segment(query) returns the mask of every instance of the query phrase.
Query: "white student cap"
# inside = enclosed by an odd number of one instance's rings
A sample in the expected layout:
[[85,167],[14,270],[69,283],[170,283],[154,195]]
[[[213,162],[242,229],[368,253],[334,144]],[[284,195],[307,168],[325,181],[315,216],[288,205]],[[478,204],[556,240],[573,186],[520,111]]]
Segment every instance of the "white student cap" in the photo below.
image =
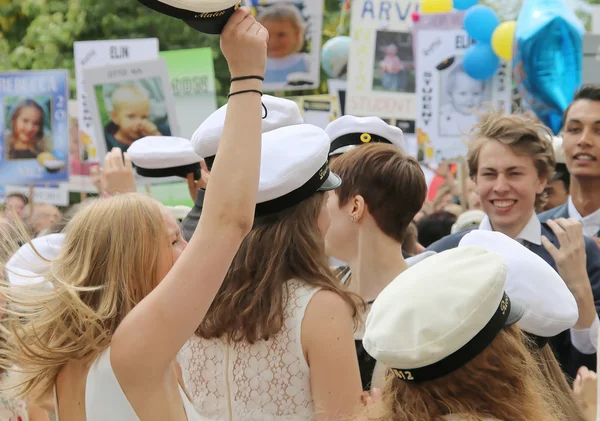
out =
[[170,215],[172,215],[175,219],[179,220],[183,220],[190,212],[192,208],[188,206],[179,205],[177,206],[166,206],[166,208]]
[[148,7],[163,14],[183,20],[187,24],[200,32],[211,34],[220,34],[231,16],[241,5],[241,0],[138,0],[143,4]]
[[406,148],[403,133],[401,129],[395,126],[390,125],[378,117],[358,117],[346,115],[328,124],[326,131],[331,140],[330,155],[336,155],[341,154],[357,146],[375,142],[392,144],[398,148],[403,152],[406,152]]
[[407,382],[423,382],[444,376],[460,368],[482,352],[494,339],[503,327],[516,323],[522,315],[522,308],[505,294],[506,267],[501,255],[476,247],[460,247],[436,254],[409,268],[392,281],[381,293],[375,301],[367,318],[363,344],[366,351],[375,359],[391,368],[396,377]]
[[[225,104],[207,118],[199,127],[192,136],[192,142],[195,152],[204,158],[209,169],[212,167],[223,131],[227,109],[227,104]],[[286,99],[263,94],[262,103],[267,111],[266,117],[262,119],[262,133],[266,133],[273,130],[283,127],[301,124],[304,123],[300,110],[296,102]]]
[[316,193],[335,189],[341,185],[341,179],[329,170],[328,161],[329,139],[325,131],[318,127],[307,124],[301,124],[277,129],[263,134],[259,185],[257,198],[256,215],[258,217],[276,213],[293,206],[307,199]]
[[13,285],[18,286],[25,286],[40,285],[51,290],[52,285],[48,283],[44,283],[44,275],[49,269],[52,260],[56,259],[60,251],[64,241],[64,234],[50,234],[50,235],[39,237],[32,240],[33,247],[28,243],[23,245],[8,261],[6,265],[6,270],[9,282]]
[[453,224],[451,229],[451,233],[459,232],[470,228],[474,228],[478,227],[486,215],[482,210],[473,209],[462,213],[457,219],[455,223]]
[[[524,309],[524,314],[519,323],[520,328],[528,333],[541,338],[550,338],[572,327],[577,321],[579,316],[576,300],[559,274],[546,262],[540,257],[516,241],[499,232],[480,230],[474,230],[464,236],[460,242],[458,247],[466,247],[477,246],[499,254],[503,257],[507,267],[506,291],[509,296],[520,303]],[[542,345],[543,341],[537,343]]]
[[168,136],[147,136],[136,141],[128,148],[127,152],[136,168],[136,172],[140,175],[146,177],[157,178],[175,176],[186,178],[188,174],[192,173],[197,181],[200,177],[200,161],[203,159],[195,153],[190,140],[184,138]]

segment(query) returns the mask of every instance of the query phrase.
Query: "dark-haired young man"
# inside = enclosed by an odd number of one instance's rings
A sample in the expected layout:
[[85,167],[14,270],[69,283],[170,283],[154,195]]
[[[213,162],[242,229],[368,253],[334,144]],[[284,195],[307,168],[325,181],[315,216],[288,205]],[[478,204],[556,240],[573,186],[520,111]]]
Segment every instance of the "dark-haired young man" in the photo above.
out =
[[567,109],[563,118],[563,133],[562,133],[565,162],[571,177],[569,191],[570,195],[566,203],[539,215],[542,222],[549,219],[568,218],[573,218],[580,221],[583,225],[585,235],[595,238],[600,245],[599,235],[600,231],[600,191],[598,187],[600,182],[600,85],[587,85],[577,92],[573,101]]

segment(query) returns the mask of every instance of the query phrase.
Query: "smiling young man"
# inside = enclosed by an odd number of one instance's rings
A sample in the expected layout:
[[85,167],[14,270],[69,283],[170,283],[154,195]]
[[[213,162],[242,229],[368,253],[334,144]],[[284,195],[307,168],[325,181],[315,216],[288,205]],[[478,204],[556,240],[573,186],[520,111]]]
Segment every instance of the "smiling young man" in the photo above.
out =
[[585,235],[592,237],[600,244],[599,236],[600,230],[600,191],[598,187],[600,182],[600,85],[587,85],[577,92],[572,102],[564,114],[562,135],[565,163],[571,175],[568,201],[564,204],[541,214],[539,219],[543,222],[549,219],[566,218],[574,218],[582,223]]
[[[521,243],[544,260],[559,273],[573,294],[578,306],[579,319],[573,328],[553,338],[550,342],[564,371],[574,378],[580,366],[585,365],[592,370],[595,365],[596,344],[599,324],[597,311],[600,307],[600,250],[594,241],[583,236],[582,225],[574,219],[561,217],[541,222],[536,213],[545,203],[547,181],[553,178],[555,163],[553,147],[547,129],[521,116],[511,115],[491,114],[482,118],[472,131],[467,160],[470,174],[478,189],[485,217],[477,229],[498,231]],[[468,231],[463,231],[446,237],[431,245],[427,250],[438,252],[456,247]]]

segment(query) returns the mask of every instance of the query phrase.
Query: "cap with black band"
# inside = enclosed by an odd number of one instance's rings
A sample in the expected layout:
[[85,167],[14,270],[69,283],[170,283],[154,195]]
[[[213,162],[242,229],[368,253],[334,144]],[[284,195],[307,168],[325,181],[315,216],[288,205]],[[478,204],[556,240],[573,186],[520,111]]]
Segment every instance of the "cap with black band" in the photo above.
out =
[[378,361],[389,367],[398,379],[408,382],[424,382],[445,376],[462,367],[486,349],[502,329],[519,321],[525,310],[517,303],[511,301],[505,292],[506,268],[503,258],[499,254],[477,247],[463,247],[450,250],[431,256],[409,268],[390,283],[375,300],[367,319],[363,345],[367,352]]
[[143,4],[149,8],[161,13],[181,20],[193,28],[200,32],[208,34],[220,34],[231,16],[241,5],[241,0],[138,0]]
[[421,382],[431,380],[442,377],[461,367],[478,355],[491,343],[503,327],[512,324],[508,319],[510,314],[511,304],[509,297],[505,294],[503,298],[498,306],[496,311],[486,326],[476,334],[473,338],[457,351],[437,362],[424,367],[407,370],[405,369],[392,368],[392,372],[400,379],[410,381]]
[[330,171],[328,163],[329,139],[325,131],[313,125],[301,124],[278,129],[263,134],[263,143],[260,176],[255,217],[261,217],[278,213],[295,205],[309,198],[318,192],[322,192],[336,189],[342,184],[339,177]]
[[148,136],[135,141],[128,149],[128,153],[139,175],[151,178],[175,177],[187,178],[189,174],[193,174],[194,180],[199,180],[201,176],[201,172],[200,161],[203,159],[195,153],[190,140],[181,137],[165,136]]
[[406,147],[402,130],[395,126],[391,126],[381,119],[377,117],[358,117],[346,115],[328,124],[326,131],[331,140],[330,152],[330,156],[339,155],[357,146],[372,143],[385,143],[394,145],[403,152],[406,152]]

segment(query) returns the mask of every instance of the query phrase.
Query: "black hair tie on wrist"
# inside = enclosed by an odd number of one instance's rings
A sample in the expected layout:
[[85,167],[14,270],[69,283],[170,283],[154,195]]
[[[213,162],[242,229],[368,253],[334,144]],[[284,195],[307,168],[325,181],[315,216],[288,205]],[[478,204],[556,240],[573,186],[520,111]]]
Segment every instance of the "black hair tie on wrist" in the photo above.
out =
[[[247,93],[257,93],[261,95],[262,97],[263,93],[263,92],[258,90],[250,89],[249,90],[245,90],[234,92],[228,94],[228,98],[229,98],[236,95]],[[261,104],[265,112],[263,117],[261,118],[264,119],[268,116],[268,111],[265,105],[261,101]]]
[[264,77],[256,75],[251,75],[249,76],[244,76],[232,78],[229,80],[232,82],[246,80],[255,79],[259,80],[264,81]]

